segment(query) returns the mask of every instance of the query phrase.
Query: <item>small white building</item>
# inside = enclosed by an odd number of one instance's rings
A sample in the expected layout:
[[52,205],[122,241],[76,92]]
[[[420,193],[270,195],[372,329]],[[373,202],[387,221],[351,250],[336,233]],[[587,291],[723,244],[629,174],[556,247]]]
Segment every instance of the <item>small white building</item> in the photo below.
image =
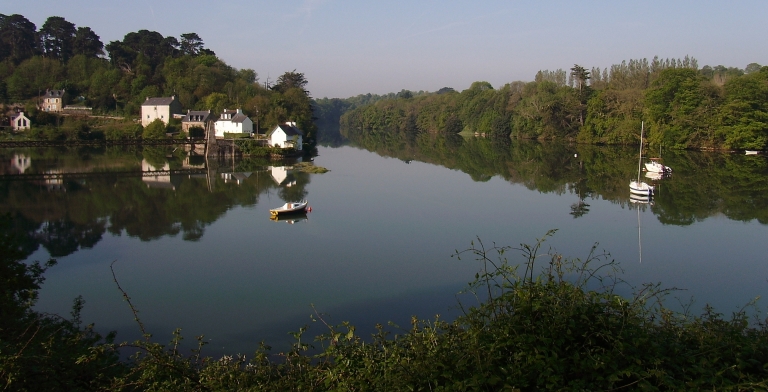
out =
[[215,136],[218,137],[223,138],[225,133],[253,133],[253,121],[243,113],[241,109],[233,110],[229,110],[225,109],[222,113],[220,117],[215,123]]
[[287,123],[277,125],[267,136],[270,146],[276,146],[282,148],[294,148],[297,150],[302,150],[303,138],[303,132],[297,127],[295,122],[285,122]]
[[141,107],[141,124],[145,127],[158,118],[167,125],[170,119],[175,115],[181,114],[181,105],[174,95],[170,97],[147,97]]
[[20,112],[16,116],[11,117],[11,126],[13,130],[18,131],[23,130],[30,129],[31,122],[30,119],[25,116],[24,112]]

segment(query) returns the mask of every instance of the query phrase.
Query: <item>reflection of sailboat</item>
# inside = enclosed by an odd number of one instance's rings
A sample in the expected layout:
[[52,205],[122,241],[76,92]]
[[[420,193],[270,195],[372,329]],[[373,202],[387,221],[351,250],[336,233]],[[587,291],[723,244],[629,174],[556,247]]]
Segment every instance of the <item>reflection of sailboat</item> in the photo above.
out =
[[640,211],[640,207],[638,204],[637,209],[638,230],[638,242],[639,258],[639,262],[642,263],[642,251],[641,232],[641,228]]
[[653,202],[652,197],[649,195],[644,195],[630,194],[630,202],[634,204],[651,204],[652,206]]
[[294,224],[298,222],[307,221],[308,218],[306,213],[301,213],[299,214],[295,214],[287,216],[279,215],[274,215],[270,217],[270,220],[277,222],[284,222],[290,224]]
[[642,253],[641,230],[641,219],[640,210],[647,208],[643,204],[649,205],[653,205],[653,201],[651,195],[640,195],[630,194],[630,202],[634,204],[637,211],[638,233],[638,242],[639,258],[640,264],[642,261]]
[[654,188],[653,186],[639,180],[642,167],[642,149],[643,139],[644,123],[641,123],[641,128],[640,147],[638,167],[637,178],[636,180],[632,180],[629,185],[630,189],[630,193],[636,195],[643,195],[648,197],[648,198],[652,197]]
[[648,171],[645,173],[645,177],[648,178],[652,180],[659,180],[667,176],[665,173],[655,172]]

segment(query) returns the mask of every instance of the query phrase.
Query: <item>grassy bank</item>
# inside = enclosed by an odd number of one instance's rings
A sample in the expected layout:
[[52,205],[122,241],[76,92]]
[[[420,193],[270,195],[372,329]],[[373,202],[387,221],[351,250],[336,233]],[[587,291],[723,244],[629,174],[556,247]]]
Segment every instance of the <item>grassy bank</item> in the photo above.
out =
[[[2,285],[26,289],[4,292],[3,315],[13,315],[13,323],[4,317],[0,350],[0,385],[12,390],[242,390],[265,391],[306,390],[456,391],[475,390],[763,390],[768,389],[768,332],[764,319],[749,319],[746,309],[726,317],[707,307],[700,315],[672,311],[664,305],[668,291],[655,284],[634,288],[632,297],[614,294],[623,286],[619,267],[608,255],[592,252],[585,260],[569,259],[543,247],[545,240],[517,247],[487,247],[477,239],[470,248],[454,256],[479,264],[479,271],[467,289],[470,300],[463,303],[464,314],[453,321],[412,319],[411,327],[395,335],[381,324],[373,336],[358,336],[352,324],[327,325],[320,314],[316,320],[327,332],[309,339],[302,328],[294,333],[295,342],[288,352],[272,353],[266,344],[252,356],[229,356],[214,358],[204,356],[203,338],[192,354],[178,352],[179,334],[166,346],[146,340],[117,344],[80,325],[78,309],[83,305],[77,301],[70,320],[37,314],[29,310],[45,267],[25,266],[6,257],[3,277],[16,276],[14,282],[28,281],[26,285]],[[120,352],[135,352],[129,360],[120,360]]]

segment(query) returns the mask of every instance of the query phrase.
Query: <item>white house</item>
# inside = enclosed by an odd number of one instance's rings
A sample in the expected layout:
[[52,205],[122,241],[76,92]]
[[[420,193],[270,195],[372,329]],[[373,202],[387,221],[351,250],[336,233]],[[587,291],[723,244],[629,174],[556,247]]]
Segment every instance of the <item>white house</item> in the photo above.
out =
[[289,148],[293,147],[297,150],[302,150],[303,138],[303,132],[297,128],[295,122],[287,122],[284,124],[279,124],[267,135],[270,146],[277,146],[281,148]]
[[141,124],[145,127],[158,118],[167,125],[169,121],[175,114],[181,114],[181,105],[174,95],[170,97],[147,97],[141,107]]
[[11,126],[13,130],[17,131],[21,130],[30,129],[31,122],[24,114],[24,112],[19,112],[17,115],[11,118]]
[[253,133],[253,121],[243,113],[241,109],[233,110],[229,110],[225,109],[222,113],[219,119],[215,123],[215,137],[224,137],[224,133]]

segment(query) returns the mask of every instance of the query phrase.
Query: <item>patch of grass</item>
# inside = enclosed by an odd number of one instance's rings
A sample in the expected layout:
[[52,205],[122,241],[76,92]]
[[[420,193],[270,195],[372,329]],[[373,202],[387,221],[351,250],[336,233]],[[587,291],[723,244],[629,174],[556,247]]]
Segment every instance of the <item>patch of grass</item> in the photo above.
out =
[[328,169],[323,167],[317,166],[310,162],[300,162],[294,165],[294,167],[296,170],[308,173],[317,173],[321,174],[331,171]]

